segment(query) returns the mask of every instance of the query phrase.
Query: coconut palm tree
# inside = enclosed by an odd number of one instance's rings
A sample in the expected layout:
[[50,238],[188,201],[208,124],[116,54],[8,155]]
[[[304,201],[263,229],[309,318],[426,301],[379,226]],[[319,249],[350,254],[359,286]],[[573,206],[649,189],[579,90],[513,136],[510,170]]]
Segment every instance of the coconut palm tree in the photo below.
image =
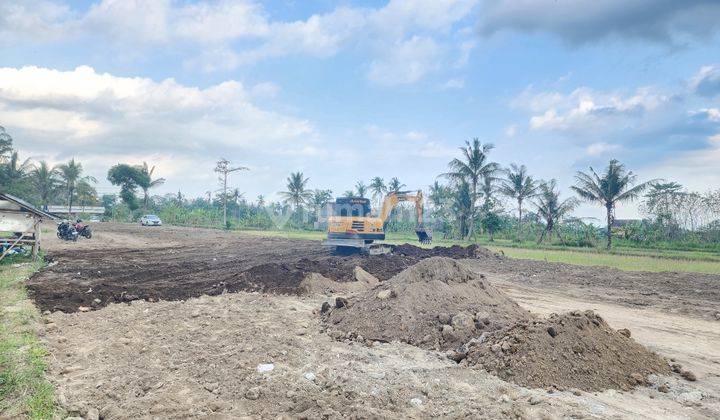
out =
[[328,190],[315,189],[312,193],[309,203],[318,219],[320,218],[323,209],[332,199],[332,191],[328,189]]
[[0,162],[4,161],[12,151],[13,149],[12,145],[13,141],[12,137],[7,133],[4,127],[0,126]]
[[17,193],[14,189],[22,189],[24,181],[26,180],[32,167],[30,159],[20,160],[19,155],[17,151],[13,151],[10,156],[6,164],[2,165],[2,178],[6,186],[12,193]]
[[[555,229],[566,215],[575,209],[579,202],[574,198],[570,198],[563,200],[560,199],[560,193],[557,189],[556,179],[548,182],[544,182],[539,185],[538,193],[536,194],[534,203],[537,209],[538,215],[544,219],[546,226],[538,240],[538,244],[544,240],[546,235],[550,240]],[[562,237],[558,234],[561,241]]]
[[139,187],[143,190],[143,208],[147,211],[149,199],[149,191],[150,189],[164,184],[166,180],[163,178],[151,179],[155,169],[155,166],[149,167],[148,162],[143,162],[142,166],[138,167],[140,171],[143,176],[138,177],[137,183]]
[[39,197],[41,206],[46,209],[59,186],[60,182],[58,178],[58,173],[56,169],[51,167],[46,161],[40,161],[32,170],[30,173],[32,184],[36,191]]
[[383,179],[383,178],[377,176],[372,178],[369,187],[373,197],[376,200],[378,208],[381,205],[380,201],[387,190],[387,188]]
[[257,207],[259,207],[261,208],[265,206],[265,199],[264,195],[261,194],[257,196]]
[[434,209],[436,213],[442,212],[446,205],[448,201],[452,196],[452,189],[449,187],[441,184],[436,180],[428,189],[429,193],[428,195],[428,199]]
[[95,178],[87,176],[86,177],[82,177],[83,170],[82,165],[73,158],[68,162],[58,166],[58,171],[64,185],[65,190],[67,194],[68,213],[72,213],[73,200],[78,181],[84,179],[90,181],[96,182]]
[[287,179],[286,191],[279,193],[285,198],[284,202],[293,204],[295,209],[298,210],[302,204],[309,200],[313,192],[306,190],[309,179],[304,177],[302,172],[296,172],[291,174]]
[[355,186],[356,192],[358,197],[360,197],[364,198],[367,192],[368,188],[364,183],[363,181],[358,181]]
[[343,197],[351,198],[355,196],[355,192],[352,190],[346,190],[343,195],[345,196]]
[[77,182],[76,189],[76,196],[79,203],[82,206],[94,205],[99,203],[99,201],[96,190],[90,183],[87,179],[81,179]]
[[458,185],[452,196],[452,209],[458,220],[458,225],[460,237],[464,238],[467,232],[470,230],[468,224],[470,222],[473,210],[471,189],[468,183],[464,180],[460,180]]
[[579,196],[583,200],[601,205],[605,208],[607,219],[607,248],[610,249],[612,245],[612,230],[615,208],[618,203],[632,201],[640,197],[643,191],[658,180],[647,181],[636,185],[637,177],[632,171],[628,171],[625,166],[616,159],[612,159],[603,174],[599,175],[591,166],[589,174],[578,170],[575,177],[577,185],[571,187]]
[[[460,147],[462,154],[462,159],[455,158],[448,164],[449,172],[439,175],[449,179],[456,184],[463,180],[469,184],[472,204],[472,218],[474,222],[476,216],[476,206],[478,195],[478,188],[485,178],[493,178],[499,170],[499,165],[494,162],[489,162],[488,154],[494,148],[494,144],[488,143],[482,144],[478,138],[474,138],[472,142],[466,141],[464,147]],[[467,236],[468,239],[472,234],[474,223],[471,221]]]
[[406,186],[406,184],[400,182],[400,181],[397,177],[393,177],[390,181],[387,186],[387,193],[394,192],[396,193]]
[[522,240],[522,227],[523,203],[528,199],[534,197],[538,189],[537,183],[532,176],[528,175],[526,166],[522,165],[511,164],[509,168],[505,170],[505,177],[501,182],[499,192],[508,197],[516,200],[518,208],[518,240]]

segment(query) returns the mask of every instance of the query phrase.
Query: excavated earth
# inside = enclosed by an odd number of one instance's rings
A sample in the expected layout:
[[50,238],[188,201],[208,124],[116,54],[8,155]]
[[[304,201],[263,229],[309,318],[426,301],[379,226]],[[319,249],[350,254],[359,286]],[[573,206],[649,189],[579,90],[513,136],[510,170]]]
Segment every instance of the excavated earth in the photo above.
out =
[[487,281],[484,275],[470,270],[456,260],[442,257],[434,257],[423,260],[356,298],[350,298],[346,305],[328,311],[324,317],[331,331],[339,331],[349,337],[388,342],[398,341],[426,348],[440,350],[450,350],[485,332],[499,329],[522,320],[532,319],[530,314]]
[[481,342],[471,344],[463,364],[476,365],[501,378],[530,388],[576,389],[594,391],[612,388],[627,390],[639,385],[646,385],[648,375],[668,375],[671,371],[669,362],[634,341],[630,336],[629,330],[615,331],[598,315],[590,311],[575,311],[565,314],[553,314],[546,319],[524,320],[498,331],[492,332]]
[[646,383],[646,377],[651,374],[668,375],[671,371],[668,361],[637,344],[626,330],[619,332],[613,329],[599,316],[590,311],[584,312],[576,311],[543,319],[535,317],[498,289],[482,274],[470,270],[459,261],[441,257],[433,257],[422,261],[355,298],[336,300],[335,309],[325,309],[324,319],[332,336],[363,341],[403,342],[425,348],[448,351],[448,356],[467,365],[476,365],[501,378],[530,388],[578,389],[593,391],[612,388],[627,390]]
[[[502,258],[482,248],[475,246],[424,249],[408,244],[398,246],[392,255],[333,255],[317,241],[296,240],[235,235],[215,230],[166,227],[149,227],[141,229],[134,226],[115,224],[102,224],[96,226],[94,239],[77,243],[62,243],[49,253],[50,266],[30,279],[28,283],[29,293],[41,310],[73,312],[81,308],[101,308],[110,303],[128,302],[139,299],[151,301],[164,300],[182,300],[203,295],[218,295],[225,292],[260,291],[278,294],[296,294],[303,279],[310,273],[317,273],[340,282],[355,281],[354,270],[357,265],[380,280],[385,280],[423,259],[435,256],[455,258]],[[127,244],[117,238],[127,238]]]

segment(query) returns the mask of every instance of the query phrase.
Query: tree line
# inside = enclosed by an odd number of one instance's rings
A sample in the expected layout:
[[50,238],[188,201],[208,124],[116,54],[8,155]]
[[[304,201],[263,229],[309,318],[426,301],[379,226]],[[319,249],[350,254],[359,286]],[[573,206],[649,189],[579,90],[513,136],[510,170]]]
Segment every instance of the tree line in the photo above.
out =
[[[506,167],[490,160],[494,145],[474,138],[459,148],[459,157],[448,162],[447,171],[438,175],[433,184],[427,187],[429,223],[436,232],[447,238],[476,240],[483,235],[491,240],[497,236],[518,241],[534,240],[539,243],[556,241],[568,245],[591,246],[604,236],[605,247],[612,247],[614,235],[622,240],[645,244],[678,241],[717,242],[720,238],[720,190],[703,193],[688,192],[678,183],[655,179],[641,181],[618,160],[612,159],[601,172],[593,168],[575,173],[572,197],[563,197],[555,179],[544,180],[534,177],[525,166],[513,163]],[[237,188],[215,193],[208,191],[204,197],[188,198],[181,194],[151,195],[152,189],[165,183],[165,179],[154,175],[155,167],[144,162],[140,165],[120,163],[108,169],[107,180],[121,189],[119,195],[109,194],[99,197],[94,186],[98,180],[85,174],[81,163],[73,159],[56,166],[20,159],[9,134],[0,126],[0,184],[2,191],[21,197],[37,205],[63,204],[70,207],[103,204],[109,218],[134,222],[142,212],[156,212],[169,223],[193,225],[220,225],[225,213],[229,216],[225,227],[266,229],[277,228],[313,229],[326,214],[327,205],[335,199],[331,189],[310,188],[310,179],[301,172],[293,172],[287,177],[285,190],[279,192],[280,202],[267,202],[263,194],[250,201]],[[351,197],[367,197],[378,209],[386,194],[408,188],[397,176],[387,179],[377,176],[365,182],[361,180],[340,195]],[[605,211],[604,228],[600,229],[582,219],[571,216],[582,201],[601,206]],[[412,209],[400,207],[393,211],[388,226],[389,231],[411,231],[414,227]],[[618,205],[640,200],[640,210],[647,218],[629,223],[616,223],[615,214]]]
[[[577,245],[590,246],[601,232],[604,237],[605,245],[609,250],[612,246],[614,233],[619,233],[623,239],[646,243],[681,239],[683,235],[716,243],[720,235],[720,190],[703,194],[683,191],[681,184],[655,179],[639,181],[637,176],[616,159],[611,159],[606,167],[600,172],[591,167],[586,171],[579,171],[574,175],[575,183],[571,188],[574,197],[562,197],[555,179],[543,180],[533,177],[524,165],[512,164],[505,168],[489,159],[494,144],[481,142],[476,138],[460,147],[460,157],[448,162],[448,171],[437,176],[438,180],[428,187],[429,205],[433,227],[448,237],[470,240],[477,239],[478,235],[487,234],[491,240],[500,230],[508,237],[520,241],[528,235],[536,235],[538,243],[552,241],[554,236],[561,244],[568,244],[568,230]],[[286,190],[280,193],[296,212],[302,211],[304,205],[316,212],[332,200],[332,190],[308,189],[309,179],[300,172],[294,172],[287,179]],[[345,196],[370,198],[378,209],[385,194],[407,187],[396,176],[386,183],[382,177],[373,177],[367,185],[362,181],[356,182],[354,190],[346,190]],[[605,213],[604,229],[600,230],[578,218],[572,217],[572,213],[582,201],[602,207]],[[616,226],[616,210],[619,205],[641,200],[640,210],[650,218]],[[413,220],[411,214],[406,217],[397,217],[400,208],[391,218],[389,227],[402,220]],[[400,230],[409,230],[413,227],[411,223],[402,226]],[[510,201],[515,208],[506,209],[505,201]],[[518,215],[511,220],[510,213],[514,211]],[[531,225],[528,233],[524,229],[525,224]]]
[[51,204],[66,204],[72,209],[73,205],[95,205],[99,203],[97,192],[94,186],[98,181],[91,176],[85,175],[82,164],[73,159],[53,167],[45,161],[33,162],[29,159],[21,159],[18,151],[14,149],[12,137],[6,132],[5,128],[0,126],[0,186],[2,191],[22,198],[38,206],[45,208]]

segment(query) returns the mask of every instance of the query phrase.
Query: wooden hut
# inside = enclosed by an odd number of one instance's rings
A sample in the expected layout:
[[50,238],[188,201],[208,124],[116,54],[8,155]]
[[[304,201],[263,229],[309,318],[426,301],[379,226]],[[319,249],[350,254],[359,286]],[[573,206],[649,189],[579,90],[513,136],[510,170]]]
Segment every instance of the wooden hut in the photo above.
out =
[[55,216],[38,209],[21,199],[8,194],[0,193],[0,232],[5,233],[0,239],[0,241],[3,245],[3,250],[0,259],[1,260],[18,246],[31,246],[33,258],[36,258],[41,247],[41,224],[43,220],[55,220]]

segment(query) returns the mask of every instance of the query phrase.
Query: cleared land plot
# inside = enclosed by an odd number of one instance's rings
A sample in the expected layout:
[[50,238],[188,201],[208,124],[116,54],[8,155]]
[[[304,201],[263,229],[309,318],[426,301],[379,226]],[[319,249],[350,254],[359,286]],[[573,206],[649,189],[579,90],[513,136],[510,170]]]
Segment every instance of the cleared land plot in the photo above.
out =
[[[579,392],[527,389],[501,380],[483,370],[459,366],[439,352],[399,343],[369,345],[330,337],[318,313],[321,304],[335,296],[298,296],[295,280],[288,282],[285,274],[326,269],[326,275],[345,281],[356,264],[372,271],[367,259],[330,256],[316,241],[261,238],[217,231],[179,228],[143,229],[135,226],[104,224],[95,226],[98,239],[71,244],[52,242],[49,252],[56,263],[29,281],[30,293],[41,307],[64,309],[45,315],[44,339],[51,354],[50,380],[56,386],[58,402],[70,414],[99,414],[106,418],[182,418],[212,415],[233,417],[275,417],[281,414],[303,417],[466,417],[483,418],[516,417],[672,417],[717,418],[720,414],[720,357],[714,349],[720,347],[719,324],[713,314],[720,302],[717,292],[718,277],[683,273],[628,273],[612,269],[506,259],[482,252],[479,258],[461,260],[465,266],[480,273],[533,313],[594,309],[615,328],[629,328],[638,342],[695,371],[698,382],[687,382],[676,375],[660,378],[658,384],[668,382],[669,393],[658,392],[657,384],[628,391]],[[421,258],[417,254],[381,258],[376,272],[383,280]],[[79,305],[91,305],[99,299],[90,313],[76,312]],[[246,273],[266,273],[266,277],[249,281]]]
[[[97,224],[94,239],[71,243],[59,243],[54,237],[50,244],[50,255],[54,263],[27,282],[30,294],[42,310],[76,311],[80,306],[98,308],[113,302],[126,302],[138,299],[155,300],[180,300],[203,295],[217,295],[227,291],[262,291],[286,294],[297,294],[297,287],[307,273],[316,272],[339,281],[352,281],[354,266],[360,266],[381,280],[386,280],[423,258],[439,254],[438,249],[421,251],[414,247],[406,247],[407,255],[363,256],[333,256],[316,240],[290,239],[278,237],[270,238],[212,230],[171,227],[156,228],[117,224]],[[605,267],[587,267],[538,261],[497,258],[486,252],[472,261],[476,269],[497,274],[500,279],[558,290],[635,307],[658,307],[674,312],[685,313],[712,319],[717,311],[720,300],[720,276],[681,272],[627,272]],[[440,254],[457,258],[469,256],[462,248],[452,248]]]

